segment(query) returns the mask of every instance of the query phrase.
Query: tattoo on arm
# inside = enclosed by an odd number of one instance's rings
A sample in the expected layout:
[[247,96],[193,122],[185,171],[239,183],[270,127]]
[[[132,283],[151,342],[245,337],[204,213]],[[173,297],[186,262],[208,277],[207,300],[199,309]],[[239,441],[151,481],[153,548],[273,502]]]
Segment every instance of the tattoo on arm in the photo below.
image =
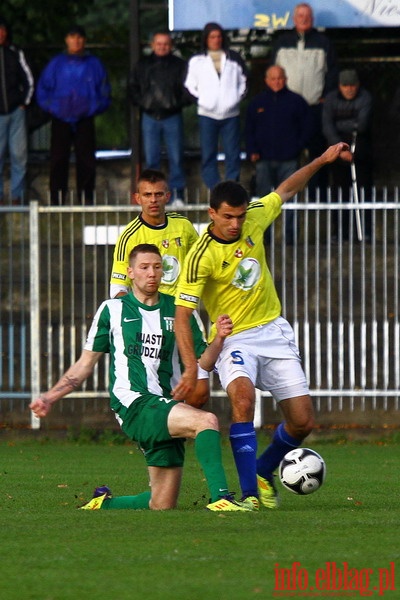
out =
[[65,375],[60,381],[59,383],[55,389],[55,391],[63,393],[65,393],[70,390],[78,388],[80,384],[79,380],[76,377]]

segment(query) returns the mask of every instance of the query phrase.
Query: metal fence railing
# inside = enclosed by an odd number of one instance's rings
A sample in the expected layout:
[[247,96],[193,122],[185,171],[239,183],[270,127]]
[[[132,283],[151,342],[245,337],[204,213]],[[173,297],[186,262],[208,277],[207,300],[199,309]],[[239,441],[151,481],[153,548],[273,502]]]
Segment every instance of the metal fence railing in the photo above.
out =
[[[320,420],[370,421],[372,413],[399,420],[400,374],[399,256],[399,189],[389,192],[375,189],[371,201],[358,204],[363,229],[367,210],[371,216],[371,237],[358,240],[355,227],[350,228],[348,240],[345,240],[344,215],[349,214],[354,219],[354,204],[306,202],[289,203],[284,207],[283,216],[273,225],[266,249],[270,268],[282,302],[282,312],[292,324],[302,352],[304,366]],[[136,214],[135,206],[41,206],[35,201],[24,207],[0,207],[1,230],[0,251],[0,422],[4,424],[29,424],[31,416],[27,407],[32,396],[49,387],[79,355],[92,317],[97,307],[108,295],[108,284],[114,243],[119,231]],[[107,398],[108,360],[103,360],[80,391],[57,404],[52,417],[54,424],[77,420],[81,423],[105,423],[109,418]],[[230,414],[225,396],[214,377],[211,409],[222,415]],[[207,205],[186,205],[183,211],[200,229],[207,221]],[[277,419],[274,402],[258,400],[258,423]],[[287,243],[284,224],[289,211],[294,211],[296,236],[292,244]],[[333,221],[337,224],[337,237],[333,235]]]

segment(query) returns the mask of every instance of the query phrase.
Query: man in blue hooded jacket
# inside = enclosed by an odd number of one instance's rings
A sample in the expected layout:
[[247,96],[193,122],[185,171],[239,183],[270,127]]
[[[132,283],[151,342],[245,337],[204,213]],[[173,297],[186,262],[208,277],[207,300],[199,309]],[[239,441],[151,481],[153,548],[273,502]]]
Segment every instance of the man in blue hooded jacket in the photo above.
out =
[[72,26],[65,36],[66,51],[56,56],[47,64],[40,77],[37,88],[37,100],[42,109],[48,112],[52,116],[51,131],[50,170],[50,190],[52,203],[65,202],[68,189],[68,175],[71,146],[74,146],[76,161],[76,181],[79,200],[89,204],[93,203],[93,196],[95,184],[95,151],[96,147],[94,117],[107,109],[110,104],[110,86],[105,68],[99,59],[85,50],[86,36],[85,30],[79,26]]

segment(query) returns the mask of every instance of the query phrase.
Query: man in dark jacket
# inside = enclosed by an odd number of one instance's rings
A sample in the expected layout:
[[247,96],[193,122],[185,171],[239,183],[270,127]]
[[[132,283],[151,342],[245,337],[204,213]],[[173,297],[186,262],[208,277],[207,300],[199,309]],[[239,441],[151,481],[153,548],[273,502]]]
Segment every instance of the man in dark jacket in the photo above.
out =
[[[273,45],[271,58],[272,62],[284,68],[287,76],[287,84],[290,90],[302,95],[311,108],[315,124],[315,131],[307,147],[310,161],[322,153],[325,146],[322,131],[322,106],[326,94],[336,88],[337,84],[338,70],[336,60],[336,53],[334,47],[327,36],[317,30],[314,26],[314,16],[312,8],[308,3],[303,2],[296,5],[293,12],[294,29],[279,34]],[[323,200],[327,185],[326,171],[322,170],[309,182],[310,193],[314,196],[318,187]]]
[[[370,189],[373,183],[372,172],[373,163],[371,146],[372,104],[372,95],[360,85],[358,74],[353,68],[340,71],[338,89],[329,93],[326,97],[323,108],[323,132],[328,145],[334,144],[338,140],[345,141],[350,145],[355,144],[353,155],[357,184],[360,189],[360,200],[364,199],[361,193],[365,193],[365,201],[369,200]],[[339,160],[335,166],[330,166],[334,197],[334,201],[340,200],[346,203],[350,201],[350,190],[352,186],[351,170],[348,162]],[[349,219],[353,216],[346,210],[343,214],[343,239],[349,239]],[[365,211],[365,235],[367,239],[371,234],[371,211]],[[334,211],[333,225],[334,235],[338,235],[338,212]]]
[[142,57],[135,66],[131,74],[129,84],[129,93],[132,104],[140,107],[144,153],[147,168],[159,170],[161,165],[161,148],[163,140],[166,148],[169,164],[169,188],[172,193],[172,200],[184,200],[185,177],[183,163],[183,154],[184,142],[182,108],[192,102],[186,92],[183,84],[185,79],[187,66],[185,61],[171,52],[173,46],[171,37],[168,33],[158,32],[153,35],[151,45],[152,53],[148,56]]
[[[256,95],[249,104],[247,111],[246,128],[247,155],[256,168],[256,195],[262,197],[269,193],[298,169],[300,152],[305,148],[313,133],[313,121],[310,108],[305,100],[300,95],[289,90],[286,86],[286,75],[284,69],[278,66],[271,66],[266,70],[265,79],[266,87],[264,91]],[[287,243],[293,243],[294,231],[294,211],[286,211],[286,239]]]
[[65,202],[68,188],[68,174],[71,145],[75,148],[77,189],[79,201],[83,200],[88,204],[92,204],[95,184],[95,172],[96,168],[95,155],[96,150],[94,117],[108,109],[110,102],[110,87],[106,71],[101,60],[85,51],[86,33],[81,26],[73,26],[68,31],[65,39],[66,52],[57,55],[50,61],[41,74],[37,88],[37,100],[40,107],[51,115],[50,188],[52,203]]
[[10,199],[13,204],[18,204],[23,200],[25,191],[25,181],[27,157],[27,138],[25,108],[31,102],[34,86],[33,76],[25,58],[23,51],[11,43],[11,34],[10,29],[6,21],[0,17],[0,203],[5,204],[3,181],[3,172],[7,147],[9,151],[11,172]]

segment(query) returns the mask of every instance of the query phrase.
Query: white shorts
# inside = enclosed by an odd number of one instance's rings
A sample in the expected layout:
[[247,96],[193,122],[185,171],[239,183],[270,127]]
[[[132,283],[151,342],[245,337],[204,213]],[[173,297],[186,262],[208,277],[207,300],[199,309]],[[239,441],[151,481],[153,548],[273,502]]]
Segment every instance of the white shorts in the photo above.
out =
[[300,353],[296,344],[292,327],[283,317],[279,317],[270,323],[235,334],[226,339],[221,353],[216,364],[216,369],[219,375],[222,387],[226,390],[229,384],[238,377],[248,377],[256,388],[270,392],[276,401],[310,394],[309,389],[301,363]]
[[197,379],[209,379],[209,372],[204,369],[198,364],[197,367]]

